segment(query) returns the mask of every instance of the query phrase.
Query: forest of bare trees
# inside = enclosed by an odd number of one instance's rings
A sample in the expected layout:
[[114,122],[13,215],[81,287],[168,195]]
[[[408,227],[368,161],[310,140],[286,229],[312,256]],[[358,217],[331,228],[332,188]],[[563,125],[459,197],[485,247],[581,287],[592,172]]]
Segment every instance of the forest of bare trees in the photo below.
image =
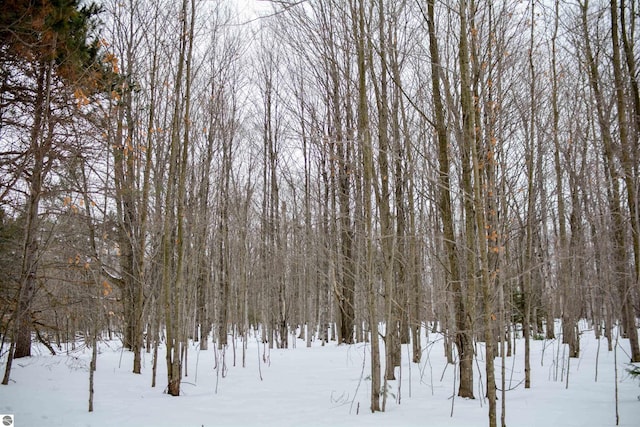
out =
[[[474,357],[483,352],[490,427],[497,425],[495,358],[511,355],[514,338],[525,338],[526,387],[535,387],[529,376],[529,341],[554,338],[554,319],[562,319],[561,338],[571,357],[580,357],[580,319],[586,319],[612,350],[612,330],[618,325],[631,345],[630,361],[640,362],[637,322],[640,312],[640,93],[639,84],[640,2],[633,0],[589,1],[284,0],[265,2],[102,0],[90,5],[76,0],[7,1],[0,15],[0,354],[6,358],[3,383],[8,384],[13,361],[30,355],[32,341],[40,341],[54,354],[65,344],[118,337],[134,355],[132,373],[140,374],[143,351],[152,355],[153,382],[178,397],[190,341],[221,356],[231,348],[244,360],[247,341],[256,335],[266,347],[290,348],[311,342],[370,343],[371,411],[385,411],[387,382],[396,376],[401,345],[409,343],[414,363],[421,361],[421,329],[443,332],[446,359],[459,370],[458,396],[477,399]],[[156,366],[164,355],[169,378],[156,380]]]

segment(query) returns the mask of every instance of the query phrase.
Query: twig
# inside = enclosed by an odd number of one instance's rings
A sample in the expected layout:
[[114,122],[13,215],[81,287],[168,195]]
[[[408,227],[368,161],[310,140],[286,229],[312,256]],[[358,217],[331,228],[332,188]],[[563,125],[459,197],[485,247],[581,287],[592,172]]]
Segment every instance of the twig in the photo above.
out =
[[456,370],[454,365],[453,380],[453,392],[451,400],[452,400],[451,407],[450,415],[451,419],[453,417],[454,409],[454,405],[456,393]]
[[614,348],[614,373],[615,377],[614,381],[615,387],[615,406],[616,426],[619,425],[619,413],[618,390],[618,371],[617,356],[617,352],[619,341],[619,337],[620,333],[619,329],[619,325],[617,323],[616,334],[616,340]]
[[504,389],[504,390],[498,387],[496,387],[497,390],[501,392],[504,391],[506,392],[515,390],[516,389],[524,382],[524,379],[523,379],[514,386]]
[[257,334],[256,335],[257,348],[258,362],[258,367],[260,380],[263,381],[263,379],[261,371],[260,349],[260,342],[259,342]]
[[[359,389],[363,379],[366,361],[366,341],[364,342],[363,351],[363,361],[362,365],[361,374],[354,394],[354,398],[352,399],[349,411],[349,414],[351,414],[353,407],[353,405],[358,394]],[[356,414],[360,413],[359,412],[359,403],[358,401],[358,406]]]

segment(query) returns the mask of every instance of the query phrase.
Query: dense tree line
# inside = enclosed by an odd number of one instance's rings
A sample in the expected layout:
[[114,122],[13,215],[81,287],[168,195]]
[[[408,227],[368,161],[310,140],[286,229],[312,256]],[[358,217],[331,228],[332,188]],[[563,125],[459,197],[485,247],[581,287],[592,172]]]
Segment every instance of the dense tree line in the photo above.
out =
[[530,387],[528,345],[533,338],[555,339],[554,319],[562,319],[561,337],[573,358],[580,355],[579,319],[588,319],[612,350],[612,329],[619,325],[631,342],[631,361],[640,362],[636,320],[640,311],[640,252],[639,181],[640,93],[637,82],[639,2],[626,0],[565,2],[460,0],[456,1],[320,0],[274,2],[261,19],[250,19],[230,2],[106,0],[91,5],[71,0],[9,1],[0,16],[0,295],[2,355],[7,358],[4,383],[8,382],[12,360],[29,355],[33,338],[55,352],[82,336],[88,346],[107,334],[119,336],[134,356],[132,371],[140,374],[142,351],[153,353],[153,386],[160,347],[166,351],[168,393],[178,396],[190,340],[206,351],[211,338],[222,357],[229,346],[244,348],[254,330],[267,347],[291,348],[297,341],[371,342],[371,411],[385,410],[387,382],[395,378],[402,344],[411,344],[413,362],[421,360],[420,331],[426,327],[443,333],[448,361],[459,365],[459,396],[473,398],[476,343],[484,343],[490,425],[497,425],[494,357],[511,355],[513,335],[521,330],[525,341],[526,387]]

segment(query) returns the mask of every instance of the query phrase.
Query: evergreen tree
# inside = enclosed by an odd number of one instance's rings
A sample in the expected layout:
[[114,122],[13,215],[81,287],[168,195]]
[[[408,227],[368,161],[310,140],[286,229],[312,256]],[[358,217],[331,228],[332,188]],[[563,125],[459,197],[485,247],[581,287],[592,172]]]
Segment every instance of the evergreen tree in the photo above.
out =
[[16,257],[19,270],[16,289],[8,304],[12,314],[7,329],[11,331],[12,341],[3,383],[8,383],[12,359],[31,355],[32,304],[37,288],[38,266],[43,245],[40,238],[42,217],[41,206],[42,198],[49,191],[50,179],[61,161],[81,155],[79,144],[62,135],[61,130],[76,116],[73,109],[88,104],[91,94],[101,91],[108,73],[104,72],[109,64],[99,56],[99,45],[97,31],[99,7],[95,4],[81,5],[78,0],[30,1],[8,0],[0,13],[0,97],[0,148],[3,160],[0,165],[2,178],[1,205],[11,205],[11,211],[18,212],[24,223],[19,241],[20,248]]

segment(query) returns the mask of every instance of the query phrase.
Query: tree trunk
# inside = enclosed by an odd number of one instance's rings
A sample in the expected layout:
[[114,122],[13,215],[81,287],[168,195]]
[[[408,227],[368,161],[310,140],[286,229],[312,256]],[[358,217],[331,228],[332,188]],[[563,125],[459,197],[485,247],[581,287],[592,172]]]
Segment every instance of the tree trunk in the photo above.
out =
[[460,380],[459,397],[474,398],[473,391],[473,320],[475,316],[476,281],[476,250],[478,246],[476,242],[475,218],[474,193],[473,186],[481,183],[472,181],[473,168],[473,153],[476,143],[475,105],[473,99],[470,64],[471,52],[468,40],[468,13],[475,8],[464,1],[460,1],[460,35],[459,46],[460,84],[460,99],[462,115],[462,128],[460,146],[462,154],[462,180],[465,220],[466,254],[465,277],[466,289],[456,290],[454,296],[456,300],[457,335],[456,342],[460,359]]
[[374,277],[373,219],[372,198],[372,191],[374,172],[372,147],[369,126],[369,115],[367,102],[366,69],[367,71],[365,43],[366,38],[365,7],[363,0],[351,0],[350,4],[353,27],[353,33],[356,45],[356,51],[358,82],[358,96],[357,117],[358,141],[361,146],[363,174],[363,217],[365,228],[365,271],[367,298],[368,321],[370,329],[371,351],[371,377],[370,410],[375,413],[381,410],[380,401],[381,388],[379,339],[377,305],[377,288]]
[[[634,160],[633,155],[636,150],[629,142],[629,130],[627,108],[627,101],[624,90],[625,86],[622,74],[618,20],[617,0],[611,0],[610,7],[612,28],[611,33],[613,49],[613,70],[615,85],[617,113],[620,144],[620,159],[627,195],[627,204],[629,211],[629,218],[631,225],[631,230],[633,253],[634,271],[626,281],[633,282],[622,287],[623,308],[623,318],[625,322],[625,327],[629,332],[629,339],[631,350],[631,362],[640,362],[640,345],[636,325],[636,315],[634,309],[634,295],[632,283],[638,284],[640,276],[640,226],[638,220],[637,176],[634,172]],[[621,10],[621,17],[626,11]],[[623,33],[626,28],[622,27]],[[631,60],[636,57],[632,55]],[[624,0],[620,0],[622,5]]]
[[[600,75],[592,51],[588,28],[588,0],[582,6],[582,27],[586,60],[588,69],[590,86],[595,99],[604,157],[609,184],[608,199],[609,212],[611,216],[613,239],[613,262],[614,280],[617,285],[619,297],[621,302],[621,312],[623,324],[626,331],[633,324],[632,332],[635,336],[634,342],[637,348],[637,331],[635,327],[635,317],[630,307],[632,295],[627,268],[627,252],[624,214],[623,216],[619,183],[620,176],[615,163],[612,133],[608,122],[604,97],[600,89]],[[640,360],[640,356],[634,347],[632,350],[632,360]]]
[[473,398],[473,374],[472,365],[473,349],[471,335],[467,319],[468,315],[464,301],[454,223],[454,218],[451,199],[449,148],[449,141],[440,87],[441,65],[439,58],[438,42],[435,24],[435,0],[428,0],[428,18],[429,46],[431,57],[431,74],[436,131],[438,143],[439,185],[439,208],[442,221],[444,245],[447,256],[448,264],[445,271],[447,286],[451,286],[454,295],[455,331],[455,341],[460,357],[460,383],[458,391],[459,396],[467,398]]
[[[387,66],[387,52],[385,18],[385,5],[383,0],[378,0],[379,22],[378,32],[380,40],[379,52],[382,70],[379,77],[380,85],[374,85],[378,110],[378,176],[374,172],[372,179],[379,213],[381,250],[383,259],[382,266],[382,281],[384,289],[385,313],[386,326],[385,331],[385,389],[388,380],[395,380],[395,368],[399,362],[400,344],[398,334],[399,318],[397,314],[396,287],[394,269],[394,260],[396,256],[396,242],[393,217],[391,210],[391,206],[389,154],[390,148],[388,131],[389,121]],[[371,73],[375,76],[374,63],[370,60]],[[385,409],[386,396],[385,392],[382,410]]]
[[29,190],[27,198],[26,214],[26,223],[24,233],[24,239],[21,256],[21,265],[20,282],[17,304],[14,314],[14,332],[13,341],[15,345],[12,357],[7,359],[7,371],[10,371],[10,360],[31,356],[31,333],[32,329],[31,306],[36,290],[36,278],[39,260],[38,254],[39,248],[39,207],[43,190],[42,186],[50,166],[45,164],[45,160],[51,148],[51,135],[45,135],[44,131],[49,114],[49,101],[51,86],[51,65],[40,61],[38,69],[36,95],[34,113],[34,120],[30,135],[30,151],[34,161],[32,172],[29,181]]
[[[559,0],[555,0],[554,5],[554,26],[552,40],[551,64],[552,68],[552,131],[554,151],[554,161],[556,180],[557,210],[559,230],[558,229],[559,236],[558,251],[559,257],[557,265],[557,270],[558,284],[560,289],[565,289],[568,281],[566,266],[567,250],[567,232],[563,185],[563,168],[560,159],[560,149],[559,126],[560,115],[558,103],[558,81],[557,62],[556,43],[559,25]],[[551,300],[548,304],[548,310],[546,333],[546,339],[554,339],[555,335],[553,318],[550,314],[552,310]]]
[[[178,97],[175,102],[173,116],[170,145],[169,176],[165,202],[166,214],[164,221],[163,244],[163,272],[162,279],[165,301],[166,343],[166,358],[168,383],[167,390],[170,395],[179,397],[182,372],[182,348],[185,344],[184,313],[183,304],[186,293],[184,289],[185,239],[185,226],[184,221],[187,163],[189,147],[191,63],[194,28],[195,0],[191,0],[190,17],[188,15],[189,9],[188,0],[183,0],[180,14],[181,28],[181,37],[178,69],[176,75],[176,93],[180,94],[182,90],[183,78],[186,82],[184,98]],[[181,144],[181,130],[184,131]]]

